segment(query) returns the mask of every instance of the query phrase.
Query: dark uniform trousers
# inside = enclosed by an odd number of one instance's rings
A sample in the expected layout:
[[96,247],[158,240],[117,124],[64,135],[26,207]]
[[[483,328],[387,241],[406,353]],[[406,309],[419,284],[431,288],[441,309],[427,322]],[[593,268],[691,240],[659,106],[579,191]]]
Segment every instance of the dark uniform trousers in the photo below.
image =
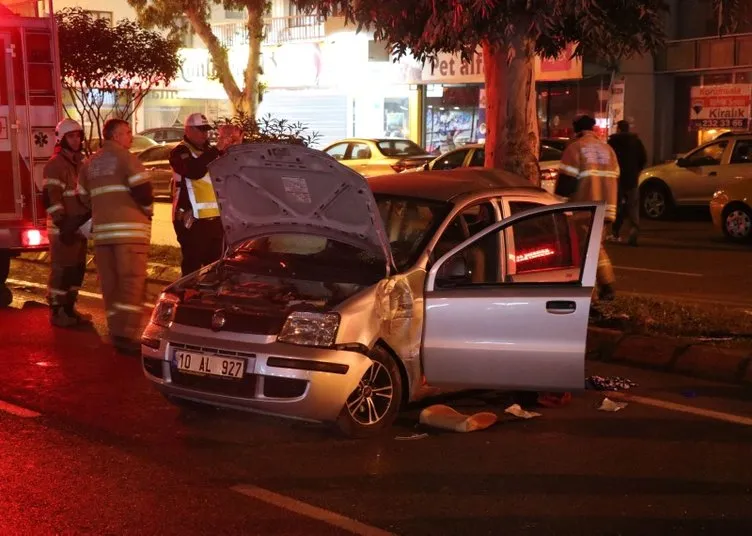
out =
[[83,235],[77,233],[68,244],[64,243],[57,234],[50,234],[50,272],[48,284],[48,302],[53,307],[73,307],[84,279],[86,266],[87,240]]
[[199,269],[220,259],[222,255],[224,235],[220,218],[196,219],[188,229],[182,220],[173,221],[177,239],[181,247],[182,255],[181,269],[183,277]]

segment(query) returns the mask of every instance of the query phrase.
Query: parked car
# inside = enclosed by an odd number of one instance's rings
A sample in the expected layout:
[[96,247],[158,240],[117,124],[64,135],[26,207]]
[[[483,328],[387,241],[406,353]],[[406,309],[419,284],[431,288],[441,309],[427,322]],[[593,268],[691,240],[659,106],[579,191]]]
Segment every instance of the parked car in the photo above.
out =
[[139,133],[140,136],[143,136],[151,139],[157,143],[167,143],[178,142],[182,140],[184,136],[184,128],[180,127],[162,127],[158,128],[154,128],[145,130]]
[[[149,138],[138,135],[133,135],[133,143],[129,151],[134,154],[138,154],[143,151],[149,148],[158,145],[156,142]],[[87,141],[90,152],[95,152],[100,148],[101,144],[100,138],[92,138]]]
[[752,134],[742,135],[737,134],[717,139],[702,145],[673,162],[652,167],[643,171],[639,178],[642,211],[647,218],[660,219],[666,217],[675,206],[707,206],[715,192],[728,187],[744,179],[752,178]]
[[418,145],[408,139],[348,139],[339,141],[325,148],[324,152],[346,166],[367,177],[396,173],[409,169],[418,167],[435,158]]
[[732,240],[740,242],[752,242],[752,177],[731,183],[716,192],[711,199],[709,207],[714,226],[727,237]]
[[169,143],[148,148],[137,155],[149,174],[153,187],[154,196],[158,199],[170,199],[172,195],[172,170],[169,160],[169,155],[177,143]]
[[541,144],[550,147],[557,149],[562,152],[563,152],[568,144],[572,141],[570,138],[560,137],[545,137],[540,140]]
[[381,431],[392,423],[403,405],[439,389],[485,388],[566,391],[583,387],[586,334],[605,208],[599,203],[559,204],[554,197],[517,176],[498,170],[460,169],[451,171],[381,176],[369,181],[319,152],[299,146],[251,144],[234,147],[210,166],[229,250],[220,261],[165,288],[142,338],[143,367],[147,378],[174,403],[197,402],[313,421],[336,422],[346,434],[361,438]]
[[[421,170],[444,170],[462,167],[483,167],[485,162],[485,144],[471,144],[454,150],[440,156],[423,166]],[[562,151],[548,146],[542,145],[540,149],[541,187],[550,193],[554,193],[558,176]]]

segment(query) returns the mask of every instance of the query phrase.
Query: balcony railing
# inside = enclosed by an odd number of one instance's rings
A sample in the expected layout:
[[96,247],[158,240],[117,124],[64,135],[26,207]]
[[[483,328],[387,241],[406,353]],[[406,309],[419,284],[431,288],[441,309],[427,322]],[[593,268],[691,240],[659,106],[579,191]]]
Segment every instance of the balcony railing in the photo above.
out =
[[[322,40],[325,36],[323,20],[317,15],[295,15],[297,16],[265,18],[264,23],[264,45],[278,45],[290,42]],[[245,23],[238,22],[212,23],[212,30],[224,47],[242,46],[248,44],[248,32]]]
[[686,72],[743,67],[752,67],[752,33],[716,37],[709,37],[692,39],[669,41],[663,51],[658,55],[656,68],[660,72]]

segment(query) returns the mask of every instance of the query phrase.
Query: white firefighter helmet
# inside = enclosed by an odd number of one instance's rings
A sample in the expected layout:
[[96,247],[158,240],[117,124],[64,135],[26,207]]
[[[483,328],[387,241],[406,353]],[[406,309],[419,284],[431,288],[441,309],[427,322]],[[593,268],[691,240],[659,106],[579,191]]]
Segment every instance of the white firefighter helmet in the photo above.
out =
[[55,132],[56,139],[56,143],[60,144],[65,135],[69,133],[79,131],[83,134],[83,129],[81,125],[76,121],[70,118],[66,118],[59,122],[56,127]]

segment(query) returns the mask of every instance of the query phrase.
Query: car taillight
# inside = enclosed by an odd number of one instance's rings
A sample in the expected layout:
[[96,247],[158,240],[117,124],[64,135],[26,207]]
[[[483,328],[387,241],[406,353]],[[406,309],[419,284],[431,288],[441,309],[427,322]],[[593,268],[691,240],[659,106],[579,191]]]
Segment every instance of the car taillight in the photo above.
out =
[[26,229],[22,231],[21,239],[23,247],[36,247],[50,244],[46,230],[32,229]]
[[403,172],[406,168],[406,167],[402,162],[398,162],[398,163],[391,165],[392,169],[397,173],[399,173]]

